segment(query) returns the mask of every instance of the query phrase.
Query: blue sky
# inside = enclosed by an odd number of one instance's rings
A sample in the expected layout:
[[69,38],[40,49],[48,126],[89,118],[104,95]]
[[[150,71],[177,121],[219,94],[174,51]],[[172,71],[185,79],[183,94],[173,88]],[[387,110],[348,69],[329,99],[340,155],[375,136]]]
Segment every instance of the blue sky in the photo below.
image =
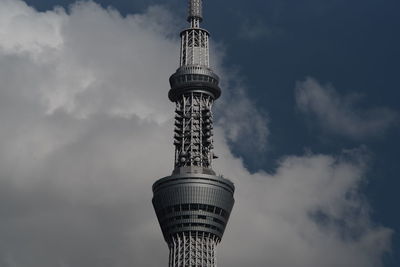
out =
[[[400,216],[397,211],[400,195],[398,194],[400,166],[397,153],[400,149],[399,102],[398,84],[400,55],[399,15],[400,2],[395,0],[373,0],[357,1],[333,0],[329,1],[311,0],[296,1],[288,0],[266,0],[240,1],[206,0],[204,27],[210,30],[214,41],[224,49],[223,67],[228,72],[237,73],[236,83],[245,85],[247,95],[261,113],[268,117],[268,140],[265,150],[247,149],[234,142],[230,143],[234,154],[243,158],[245,166],[252,172],[264,171],[273,172],[277,167],[279,160],[286,155],[302,155],[309,152],[320,154],[340,155],[343,150],[361,149],[368,156],[366,178],[360,187],[371,207],[372,222],[394,230],[392,252],[384,255],[386,267],[400,266]],[[113,1],[97,0],[103,7],[112,6],[122,14],[142,13],[151,5],[159,4],[167,7],[174,15],[185,17],[185,5],[182,1],[172,0],[133,1],[119,0]],[[75,1],[63,0],[24,0],[30,5],[41,11],[52,10],[55,5],[67,7]],[[317,103],[322,103],[321,94],[329,100],[322,107]],[[333,119],[327,112],[338,116]]]

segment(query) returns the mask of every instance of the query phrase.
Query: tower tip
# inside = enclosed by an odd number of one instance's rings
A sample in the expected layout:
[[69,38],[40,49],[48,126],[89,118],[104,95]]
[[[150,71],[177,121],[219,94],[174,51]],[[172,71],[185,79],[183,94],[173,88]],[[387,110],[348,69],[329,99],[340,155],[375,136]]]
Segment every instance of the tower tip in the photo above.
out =
[[189,9],[188,20],[190,23],[193,19],[197,19],[201,21],[203,19],[202,12],[202,0],[189,0]]

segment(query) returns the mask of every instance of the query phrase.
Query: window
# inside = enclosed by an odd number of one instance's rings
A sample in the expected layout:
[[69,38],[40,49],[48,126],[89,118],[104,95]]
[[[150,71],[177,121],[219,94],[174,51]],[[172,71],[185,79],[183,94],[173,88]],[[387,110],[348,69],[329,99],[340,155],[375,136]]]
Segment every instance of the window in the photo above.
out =
[[224,224],[221,220],[214,218],[213,217],[213,221],[218,223],[222,225],[224,225]]
[[221,212],[221,208],[217,207],[216,206],[215,213],[219,215]]
[[199,204],[190,204],[190,210],[193,210],[191,211],[195,210],[194,211],[199,210]]
[[214,206],[212,206],[208,205],[207,211],[210,212],[214,212]]

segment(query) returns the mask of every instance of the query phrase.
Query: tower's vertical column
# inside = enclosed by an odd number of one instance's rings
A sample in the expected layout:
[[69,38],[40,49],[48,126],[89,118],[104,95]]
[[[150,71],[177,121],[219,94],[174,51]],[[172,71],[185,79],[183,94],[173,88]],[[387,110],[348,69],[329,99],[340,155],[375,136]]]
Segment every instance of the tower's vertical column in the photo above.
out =
[[201,0],[189,0],[189,12],[188,17],[189,27],[181,32],[180,65],[176,72],[170,77],[171,89],[168,94],[169,98],[175,105],[174,139],[175,153],[174,169],[172,175],[158,180],[153,186],[153,204],[165,239],[170,250],[169,259],[169,267],[216,267],[216,246],[222,239],[234,202],[233,196],[235,188],[232,182],[220,176],[216,176],[212,169],[213,151],[213,120],[212,107],[221,94],[218,77],[210,68],[209,43],[209,34],[207,30],[201,28],[200,24],[203,19]]

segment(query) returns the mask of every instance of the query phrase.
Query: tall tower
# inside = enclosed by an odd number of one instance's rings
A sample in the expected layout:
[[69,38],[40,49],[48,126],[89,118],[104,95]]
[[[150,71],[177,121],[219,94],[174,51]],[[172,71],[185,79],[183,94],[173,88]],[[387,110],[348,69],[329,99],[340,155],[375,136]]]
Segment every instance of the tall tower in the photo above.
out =
[[188,17],[189,27],[181,32],[181,43],[180,66],[170,78],[170,84],[169,99],[176,104],[174,137],[175,155],[174,169],[172,175],[161,179],[153,184],[153,203],[162,232],[170,250],[169,259],[169,267],[216,267],[216,246],[221,240],[234,203],[233,193],[235,189],[233,183],[221,176],[217,176],[212,169],[212,160],[216,158],[212,151],[213,147],[213,124],[212,105],[221,93],[218,76],[210,69],[209,56],[209,32],[199,26],[202,20],[202,0],[189,0],[189,10]]

